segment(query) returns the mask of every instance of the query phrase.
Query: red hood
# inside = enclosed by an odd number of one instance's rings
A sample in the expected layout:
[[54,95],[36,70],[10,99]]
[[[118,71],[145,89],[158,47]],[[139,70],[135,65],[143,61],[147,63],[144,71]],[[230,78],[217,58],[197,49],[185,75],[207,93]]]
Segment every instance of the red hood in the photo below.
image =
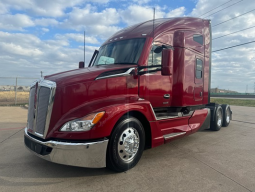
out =
[[59,73],[47,76],[44,77],[46,78],[44,79],[53,81],[57,83],[57,87],[60,87],[83,82],[88,81],[92,81],[99,75],[104,72],[121,69],[124,68],[134,67],[134,65],[99,65],[101,66],[96,66],[79,69],[72,70]]

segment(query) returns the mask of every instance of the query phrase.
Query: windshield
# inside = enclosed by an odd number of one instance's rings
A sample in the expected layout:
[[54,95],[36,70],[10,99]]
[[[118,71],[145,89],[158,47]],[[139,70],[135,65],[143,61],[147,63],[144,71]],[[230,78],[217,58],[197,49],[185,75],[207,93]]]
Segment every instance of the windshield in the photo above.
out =
[[94,65],[98,65],[117,64],[137,64],[143,48],[145,40],[145,38],[140,38],[136,39],[131,39],[119,41],[107,44],[103,46],[99,49],[99,52]]

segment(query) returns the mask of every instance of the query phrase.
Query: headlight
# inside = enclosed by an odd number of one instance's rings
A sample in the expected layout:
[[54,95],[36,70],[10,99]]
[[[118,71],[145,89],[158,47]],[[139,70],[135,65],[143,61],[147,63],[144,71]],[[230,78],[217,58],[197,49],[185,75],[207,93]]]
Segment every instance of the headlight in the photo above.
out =
[[93,113],[82,118],[71,121],[70,121],[66,123],[61,127],[60,131],[68,131],[70,132],[75,131],[89,131],[94,125],[98,123],[101,118],[102,118],[105,113],[106,112],[100,112],[96,113]]

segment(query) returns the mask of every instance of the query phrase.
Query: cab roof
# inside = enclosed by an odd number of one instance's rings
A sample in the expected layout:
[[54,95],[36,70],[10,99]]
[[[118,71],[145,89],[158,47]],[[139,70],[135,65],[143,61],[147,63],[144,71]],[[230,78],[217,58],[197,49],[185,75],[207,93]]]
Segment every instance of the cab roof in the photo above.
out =
[[155,37],[160,34],[164,32],[176,29],[183,30],[195,30],[202,29],[205,27],[206,23],[210,22],[210,20],[205,20],[200,18],[188,17],[176,17],[174,18],[165,18],[155,19],[154,22],[154,36],[153,33],[153,20],[151,20],[137,24],[134,25],[123,29],[117,32],[107,40],[105,41],[103,45],[117,40],[144,37]]

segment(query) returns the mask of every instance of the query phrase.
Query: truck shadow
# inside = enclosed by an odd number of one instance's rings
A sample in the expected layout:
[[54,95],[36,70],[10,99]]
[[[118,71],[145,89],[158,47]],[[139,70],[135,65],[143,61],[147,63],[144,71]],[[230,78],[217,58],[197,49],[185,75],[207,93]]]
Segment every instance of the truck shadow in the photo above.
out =
[[106,168],[88,168],[71,166],[53,163],[39,158],[40,157],[37,157],[32,154],[28,154],[26,157],[30,159],[29,164],[30,170],[32,170],[41,174],[37,176],[40,177],[51,177],[53,178],[78,177],[95,176],[112,174],[116,173]]
[[[67,179],[73,179],[71,178],[77,179],[87,177],[100,176],[112,174],[116,174],[116,173],[106,168],[86,168],[70,166],[52,163],[35,156],[32,154],[27,153],[20,159],[20,163],[16,163],[11,162],[5,163],[0,163],[0,186],[35,186],[48,185],[60,183]],[[24,160],[25,159],[28,161],[24,162]]]

